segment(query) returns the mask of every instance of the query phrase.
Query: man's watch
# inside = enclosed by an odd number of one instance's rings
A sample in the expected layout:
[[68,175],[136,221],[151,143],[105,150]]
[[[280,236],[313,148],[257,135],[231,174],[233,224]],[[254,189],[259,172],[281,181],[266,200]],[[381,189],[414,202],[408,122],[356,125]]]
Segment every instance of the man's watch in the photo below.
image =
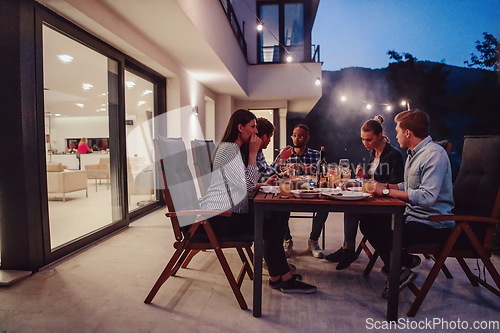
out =
[[387,183],[386,188],[382,190],[382,194],[386,196],[389,195],[390,192],[389,183]]

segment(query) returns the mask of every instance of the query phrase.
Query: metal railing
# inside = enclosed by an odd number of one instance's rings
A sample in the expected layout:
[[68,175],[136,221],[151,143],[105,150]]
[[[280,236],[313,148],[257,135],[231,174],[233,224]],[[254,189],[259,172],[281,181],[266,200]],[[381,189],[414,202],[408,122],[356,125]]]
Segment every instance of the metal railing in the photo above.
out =
[[320,62],[320,45],[311,44],[311,54],[309,58],[303,56],[304,52],[304,48],[301,46],[287,46],[288,53],[282,53],[284,52],[279,45],[263,46],[259,46],[259,56],[258,63],[281,63],[286,61],[284,59],[286,54],[290,54],[294,58],[293,62]]
[[312,52],[311,60],[314,62],[320,62],[320,45],[312,44],[311,47],[311,54]]
[[223,8],[227,18],[236,37],[242,51],[243,51],[245,58],[247,58],[247,45],[242,31],[239,24],[234,10],[230,1],[228,0],[219,0]]

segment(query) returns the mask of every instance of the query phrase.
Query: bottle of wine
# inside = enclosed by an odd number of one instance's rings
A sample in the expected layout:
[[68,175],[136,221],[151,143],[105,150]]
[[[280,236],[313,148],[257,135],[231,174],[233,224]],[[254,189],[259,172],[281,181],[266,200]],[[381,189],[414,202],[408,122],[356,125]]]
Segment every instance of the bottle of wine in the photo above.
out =
[[317,164],[317,168],[316,172],[317,176],[316,186],[319,188],[323,186],[322,182],[321,184],[322,178],[326,177],[326,166],[327,164],[325,160],[325,150],[324,146],[321,146],[320,151],[319,159]]

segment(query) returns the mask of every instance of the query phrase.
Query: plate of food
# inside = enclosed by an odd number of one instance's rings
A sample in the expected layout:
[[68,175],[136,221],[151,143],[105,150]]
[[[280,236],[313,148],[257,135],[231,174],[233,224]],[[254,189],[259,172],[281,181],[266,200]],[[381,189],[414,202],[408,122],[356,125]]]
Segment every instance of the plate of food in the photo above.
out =
[[313,190],[293,190],[289,191],[297,198],[304,199],[311,199],[318,198],[321,192],[322,191],[315,189],[311,189]]
[[325,197],[330,199],[343,200],[349,201],[350,200],[362,200],[367,198],[371,196],[370,194],[362,192],[350,191],[338,191],[334,192],[324,192],[321,194]]
[[265,185],[260,187],[260,191],[264,192],[265,193],[278,193],[279,191],[279,186],[273,186]]

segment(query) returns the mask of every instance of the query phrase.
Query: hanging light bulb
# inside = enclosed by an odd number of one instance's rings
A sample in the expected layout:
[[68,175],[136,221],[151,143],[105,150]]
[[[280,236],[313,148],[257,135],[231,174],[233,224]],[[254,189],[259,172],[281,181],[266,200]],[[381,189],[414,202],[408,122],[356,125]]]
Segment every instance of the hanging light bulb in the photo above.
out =
[[258,31],[262,31],[263,29],[263,23],[258,23],[257,28]]
[[372,105],[371,104],[367,104],[366,107],[368,110],[372,108]]
[[315,85],[319,86],[321,83],[321,81],[318,77],[315,82]]
[[286,57],[286,61],[288,62],[292,62],[293,59],[291,55],[289,55]]
[[406,106],[407,102],[404,100],[401,101],[401,106]]
[[389,105],[387,105],[386,108],[387,111],[391,111],[392,107]]
[[342,95],[340,99],[342,102],[345,102],[347,99],[345,95]]

